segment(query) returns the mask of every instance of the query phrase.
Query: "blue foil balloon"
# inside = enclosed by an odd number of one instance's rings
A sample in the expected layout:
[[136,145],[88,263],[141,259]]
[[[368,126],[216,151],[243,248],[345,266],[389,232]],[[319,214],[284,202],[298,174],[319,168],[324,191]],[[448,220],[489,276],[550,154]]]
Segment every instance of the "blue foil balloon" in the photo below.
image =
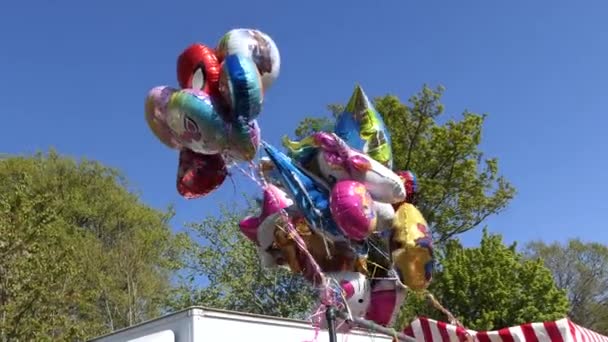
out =
[[309,176],[293,163],[291,159],[281,152],[267,143],[262,143],[264,149],[275,166],[283,186],[287,191],[311,227],[318,231],[324,232],[328,234],[333,238],[344,239],[343,235],[332,218],[329,205],[329,191],[318,181]]
[[382,118],[368,98],[361,87],[357,85],[344,111],[337,116],[334,132],[341,138],[352,148],[361,151],[382,164],[392,169],[393,159],[390,134]]
[[254,119],[260,114],[263,101],[263,90],[261,78],[256,65],[252,59],[243,55],[236,54],[232,54],[225,57],[220,72],[219,90],[225,102],[228,106],[229,112],[228,118],[232,121],[242,121],[247,122]]

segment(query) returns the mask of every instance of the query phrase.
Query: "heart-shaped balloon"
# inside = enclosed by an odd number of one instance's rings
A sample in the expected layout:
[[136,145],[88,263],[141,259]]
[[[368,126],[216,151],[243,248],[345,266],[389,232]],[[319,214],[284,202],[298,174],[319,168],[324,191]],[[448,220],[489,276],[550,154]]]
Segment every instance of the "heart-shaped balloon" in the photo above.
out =
[[226,164],[220,154],[210,155],[200,154],[187,149],[182,149],[180,152],[177,179],[177,187],[178,193],[187,199],[192,199],[204,196],[216,189],[225,181],[227,174]]

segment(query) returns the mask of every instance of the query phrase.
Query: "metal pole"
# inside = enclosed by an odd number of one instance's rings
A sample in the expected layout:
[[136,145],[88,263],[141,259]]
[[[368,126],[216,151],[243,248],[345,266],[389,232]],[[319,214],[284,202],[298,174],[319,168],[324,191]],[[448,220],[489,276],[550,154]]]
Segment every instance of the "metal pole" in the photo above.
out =
[[329,338],[329,342],[337,342],[336,323],[336,307],[330,305],[326,307],[326,317],[328,329]]
[[[390,336],[394,338],[398,341],[409,342],[416,342],[416,339],[414,338],[398,332],[396,330],[382,326],[371,321],[356,317],[352,317],[352,322],[357,326],[361,328],[373,331]],[[345,320],[349,320],[348,314],[344,312],[338,311],[337,313],[333,313],[340,318]]]

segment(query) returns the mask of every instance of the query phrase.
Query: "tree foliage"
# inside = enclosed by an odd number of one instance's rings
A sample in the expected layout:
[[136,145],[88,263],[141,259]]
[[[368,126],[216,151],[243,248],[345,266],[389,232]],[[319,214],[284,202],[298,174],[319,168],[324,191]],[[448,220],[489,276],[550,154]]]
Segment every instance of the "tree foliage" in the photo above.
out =
[[[486,218],[501,211],[515,195],[515,189],[505,178],[499,175],[498,162],[497,158],[486,158],[479,148],[481,141],[483,124],[486,116],[465,111],[460,120],[448,120],[442,125],[439,121],[445,109],[440,102],[443,91],[441,87],[435,90],[425,86],[420,92],[409,99],[409,104],[402,103],[396,96],[388,95],[375,99],[375,107],[382,116],[391,135],[395,170],[411,170],[417,175],[420,185],[420,192],[417,196],[417,205],[434,231],[438,242],[444,242],[456,235],[475,228]],[[317,130],[332,130],[332,120],[328,117],[305,119],[296,130],[296,137],[301,138]],[[330,105],[329,109],[335,117],[344,107],[340,105]]]
[[[246,211],[228,210],[224,207],[219,217],[208,217],[200,223],[191,224],[190,228],[203,243],[192,248],[187,266],[188,272],[173,305],[179,308],[195,304],[230,310],[284,317],[304,318],[311,306],[314,296],[311,288],[303,279],[287,270],[269,270],[261,268],[256,250],[251,242],[242,236],[237,224],[247,213]],[[196,278],[197,275],[205,275],[207,284],[204,288],[198,286],[201,280]]]
[[525,252],[530,259],[541,259],[551,271],[558,287],[565,290],[568,296],[570,304],[568,315],[573,321],[586,327],[604,334],[608,334],[608,247],[599,243],[584,243],[578,239],[572,239],[564,244],[555,243],[547,244],[541,241],[530,242],[526,247]]
[[[491,235],[484,229],[480,246],[475,248],[465,248],[456,240],[449,241],[440,258],[440,269],[435,275],[435,279],[429,290],[467,327],[478,330],[491,330],[531,322],[538,322],[564,318],[568,309],[568,302],[565,292],[559,289],[553,281],[550,270],[543,265],[542,261],[526,259],[523,254],[516,251],[516,245],[505,246],[500,235]],[[440,320],[446,320],[443,314],[424,304],[420,298],[410,296],[408,305],[402,314],[402,320],[409,320],[418,315],[425,315]]]
[[10,157],[0,161],[0,341],[17,340],[80,340],[133,324],[160,314],[170,287],[171,271],[179,267],[180,246],[187,240],[173,235],[167,223],[173,213],[155,210],[141,203],[137,195],[128,191],[125,179],[115,170],[90,161],[76,162],[52,152],[47,156],[40,154],[33,157]]

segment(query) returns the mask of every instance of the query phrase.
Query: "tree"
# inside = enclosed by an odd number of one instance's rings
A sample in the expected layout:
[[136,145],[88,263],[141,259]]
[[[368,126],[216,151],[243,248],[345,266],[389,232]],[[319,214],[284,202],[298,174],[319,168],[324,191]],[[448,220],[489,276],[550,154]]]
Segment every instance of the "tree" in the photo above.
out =
[[[417,205],[434,231],[437,241],[441,244],[456,235],[475,228],[489,216],[500,212],[515,195],[515,189],[505,178],[499,175],[497,158],[485,158],[479,148],[483,124],[486,116],[464,111],[461,121],[449,120],[443,124],[438,124],[444,108],[440,101],[443,91],[443,87],[433,90],[424,85],[421,92],[410,98],[409,105],[402,103],[397,97],[389,95],[375,99],[375,107],[382,116],[391,135],[395,170],[411,170],[417,175],[420,185],[420,192],[417,196]],[[296,130],[296,136],[301,139],[316,130],[332,130],[332,119],[326,117],[305,119]],[[344,107],[340,105],[330,105],[329,109],[334,117],[342,111]]]
[[584,243],[578,239],[572,239],[564,244],[555,243],[547,244],[541,241],[530,242],[525,249],[526,255],[531,259],[542,260],[547,268],[551,271],[558,287],[565,290],[568,296],[570,304],[568,315],[573,321],[604,334],[608,333],[608,247],[599,243]]
[[[465,248],[456,240],[448,241],[440,259],[440,267],[429,290],[468,328],[478,330],[492,330],[525,323],[559,319],[565,317],[568,309],[568,302],[565,292],[559,289],[553,281],[550,270],[543,265],[542,261],[526,259],[523,254],[516,251],[516,244],[505,246],[500,235],[491,235],[484,229],[480,246],[475,248]],[[410,321],[415,315],[427,315],[443,321],[446,316],[427,305],[422,305],[420,298],[410,295],[409,302],[403,313],[402,320]]]
[[[204,244],[192,248],[186,268],[190,271],[183,276],[182,287],[173,304],[173,308],[183,308],[197,303],[210,307],[283,317],[304,318],[310,309],[315,297],[312,289],[305,280],[287,270],[281,269],[276,270],[262,269],[254,245],[240,234],[238,223],[247,213],[246,211],[227,210],[223,208],[220,217],[208,217],[203,222],[188,225],[198,238],[203,240]],[[196,278],[197,275],[204,275],[208,285],[201,287],[197,286],[202,281]]]
[[38,154],[32,157],[11,157],[0,161],[0,341],[15,340],[81,340],[148,319],[160,313],[168,295],[171,271],[179,267],[180,247],[184,242],[184,237],[173,235],[167,223],[173,213],[156,210],[141,203],[137,195],[128,191],[125,179],[115,170],[91,161],[76,162],[51,151],[47,156]]

